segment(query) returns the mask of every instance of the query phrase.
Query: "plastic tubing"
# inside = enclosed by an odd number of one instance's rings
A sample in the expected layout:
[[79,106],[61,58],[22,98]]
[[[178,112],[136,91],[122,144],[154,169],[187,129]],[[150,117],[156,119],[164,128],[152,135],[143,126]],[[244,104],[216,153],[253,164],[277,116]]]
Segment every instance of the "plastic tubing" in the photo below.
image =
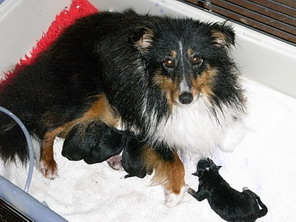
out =
[[16,121],[17,124],[19,125],[23,132],[25,136],[27,142],[29,155],[29,169],[27,179],[25,184],[24,191],[28,193],[32,178],[34,165],[34,156],[33,145],[32,140],[29,133],[27,129],[20,119],[14,114],[12,112],[5,108],[0,106],[0,111],[6,114]]

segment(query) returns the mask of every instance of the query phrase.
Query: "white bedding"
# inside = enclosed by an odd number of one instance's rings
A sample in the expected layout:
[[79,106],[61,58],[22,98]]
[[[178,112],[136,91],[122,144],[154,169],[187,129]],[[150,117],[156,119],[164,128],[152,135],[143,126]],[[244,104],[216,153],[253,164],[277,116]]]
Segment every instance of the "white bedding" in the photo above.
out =
[[[228,142],[235,150],[231,152],[217,152],[213,158],[216,163],[223,166],[220,171],[221,175],[235,188],[239,190],[246,186],[260,196],[262,201],[266,204],[269,210],[268,214],[257,221],[280,222],[288,222],[295,221],[296,217],[295,205],[296,201],[296,100],[273,90],[248,80],[244,80],[244,86],[247,90],[248,102],[248,114],[244,121],[244,126],[240,126],[237,131],[228,138]],[[30,189],[30,194],[41,201],[45,201],[49,207],[69,221],[98,221],[145,222],[172,222],[176,221],[189,222],[195,221],[204,222],[223,221],[211,209],[207,201],[198,202],[187,193],[182,203],[173,208],[168,208],[163,204],[164,198],[162,186],[150,186],[150,176],[143,179],[136,178],[120,179],[126,172],[113,170],[105,163],[88,165],[82,161],[72,163],[60,155],[62,140],[57,138],[55,145],[55,154],[59,169],[59,177],[53,181],[42,177],[38,171],[34,171],[33,178]],[[19,186],[23,188],[27,175],[26,168],[12,164],[5,167],[0,163],[0,174]],[[187,183],[196,191],[198,184],[198,178],[188,174]]]

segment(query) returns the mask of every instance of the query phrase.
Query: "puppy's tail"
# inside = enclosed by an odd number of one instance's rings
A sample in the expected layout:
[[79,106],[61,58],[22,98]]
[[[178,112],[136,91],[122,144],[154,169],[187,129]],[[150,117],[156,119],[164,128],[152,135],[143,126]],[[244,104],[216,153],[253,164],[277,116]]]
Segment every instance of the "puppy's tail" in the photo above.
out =
[[258,215],[257,213],[258,218],[262,217],[266,215],[268,211],[268,209],[264,203],[263,205],[263,203],[258,195],[255,194],[256,198],[256,199],[258,203],[261,208],[258,213]]
[[20,127],[12,118],[1,112],[0,115],[0,154],[4,162],[10,161],[14,161],[17,155],[22,163],[26,163],[28,158],[28,152],[26,139],[21,128]]
[[268,209],[265,204],[261,201],[260,197],[252,191],[246,188],[245,187],[244,192],[249,192],[256,200],[258,204],[261,208],[258,212],[257,214],[257,218],[258,218],[262,217],[266,215],[268,211]]

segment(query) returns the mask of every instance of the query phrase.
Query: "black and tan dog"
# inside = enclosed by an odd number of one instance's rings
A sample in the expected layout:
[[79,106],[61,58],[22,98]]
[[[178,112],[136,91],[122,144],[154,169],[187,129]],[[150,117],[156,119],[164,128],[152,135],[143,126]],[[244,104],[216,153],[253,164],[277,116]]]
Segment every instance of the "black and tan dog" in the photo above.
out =
[[[184,168],[177,154],[203,156],[207,156],[221,143],[225,129],[244,113],[244,97],[238,79],[238,71],[229,55],[229,47],[234,44],[234,33],[231,27],[224,24],[199,22],[191,19],[178,19],[137,14],[132,11],[121,13],[103,12],[80,19],[64,31],[60,36],[47,50],[40,54],[33,64],[25,67],[8,83],[1,86],[0,104],[15,113],[25,123],[31,134],[41,143],[41,170],[46,177],[53,178],[57,172],[57,165],[53,157],[53,141],[56,136],[66,137],[65,142],[69,151],[87,130],[89,124],[97,121],[115,129],[133,132],[139,141],[143,141],[150,148],[145,151],[145,163],[147,167],[155,169],[155,178],[163,182],[166,192],[166,202],[169,207],[181,202],[185,191]],[[0,115],[0,152],[4,160],[13,159],[17,154],[23,162],[28,158],[25,140],[18,126],[5,116]],[[94,135],[99,137],[100,132]]]
[[[227,221],[232,222],[253,222],[257,219],[266,215],[268,210],[267,208],[256,194],[250,190],[246,188],[241,192],[239,192],[231,187],[220,175],[218,171],[221,167],[215,165],[211,159],[203,159],[198,162],[197,172],[193,174],[199,177],[199,185],[197,193],[193,189],[189,188],[188,191],[193,197],[199,201],[207,199],[212,209],[222,218]],[[260,210],[259,206],[262,208]]]

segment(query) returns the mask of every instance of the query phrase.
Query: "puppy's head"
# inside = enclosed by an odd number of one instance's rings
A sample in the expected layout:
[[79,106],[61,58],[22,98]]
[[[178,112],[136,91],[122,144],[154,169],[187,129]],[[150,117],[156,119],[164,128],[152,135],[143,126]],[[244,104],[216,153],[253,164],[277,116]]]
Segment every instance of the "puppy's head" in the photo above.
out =
[[129,174],[124,177],[126,178],[136,176],[140,178],[144,178],[148,172],[149,175],[150,174],[152,173],[148,170],[147,170],[145,165],[144,154],[146,147],[145,143],[142,142],[137,139],[133,134],[129,133],[125,133],[125,137],[124,148],[122,154],[122,158],[121,162],[122,166],[127,173]]
[[197,171],[191,175],[194,175],[200,177],[206,172],[210,172],[210,171],[215,173],[219,173],[218,172],[221,167],[222,166],[218,166],[209,158],[205,159],[201,159],[198,163],[197,166]]
[[[228,55],[229,47],[234,44],[235,36],[232,28],[224,24],[209,24],[187,19],[178,19],[158,18],[155,25],[152,21],[149,27],[140,27],[135,30],[131,36],[131,41],[139,51],[152,84],[160,90],[166,98],[169,105],[187,105],[193,103],[198,100],[200,96],[204,96],[210,102],[219,101],[219,96],[226,97],[226,94],[232,94],[235,89],[230,86],[235,84],[235,76],[232,62]],[[224,84],[216,83],[221,80]]]

